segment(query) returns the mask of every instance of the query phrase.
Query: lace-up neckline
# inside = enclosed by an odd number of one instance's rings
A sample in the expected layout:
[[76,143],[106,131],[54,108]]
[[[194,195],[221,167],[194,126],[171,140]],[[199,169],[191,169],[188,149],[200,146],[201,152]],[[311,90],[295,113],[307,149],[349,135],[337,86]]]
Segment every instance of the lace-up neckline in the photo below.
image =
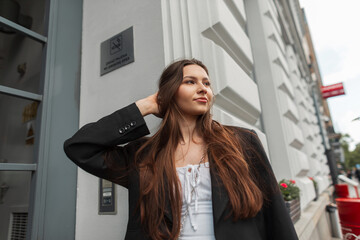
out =
[[[210,179],[204,178],[204,169],[209,170],[209,162],[205,162],[198,164],[190,164],[186,166],[181,167],[177,167],[177,171],[181,181],[183,190],[183,208],[188,213],[184,216],[185,218],[189,217],[190,223],[193,230],[197,232],[198,226],[195,215],[198,213],[199,191],[199,186],[202,181],[207,181]],[[209,183],[202,184],[209,186]],[[190,206],[193,204],[193,207]]]

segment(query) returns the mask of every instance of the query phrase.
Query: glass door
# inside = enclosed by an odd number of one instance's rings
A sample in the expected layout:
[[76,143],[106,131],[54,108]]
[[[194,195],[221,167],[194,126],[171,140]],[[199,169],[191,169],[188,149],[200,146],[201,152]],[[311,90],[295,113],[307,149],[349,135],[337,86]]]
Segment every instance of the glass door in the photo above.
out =
[[32,201],[36,186],[34,178],[38,165],[37,154],[39,147],[39,134],[44,85],[43,74],[45,62],[45,55],[47,40],[46,34],[47,28],[47,0],[18,1],[12,0],[0,0],[0,213],[0,239],[25,239],[28,233],[32,216]]

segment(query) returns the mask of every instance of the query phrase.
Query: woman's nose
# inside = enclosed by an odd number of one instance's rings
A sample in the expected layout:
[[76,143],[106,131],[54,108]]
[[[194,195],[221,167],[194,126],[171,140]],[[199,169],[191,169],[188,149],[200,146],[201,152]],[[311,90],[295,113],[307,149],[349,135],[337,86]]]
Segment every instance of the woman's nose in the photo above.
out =
[[207,92],[206,86],[204,84],[200,84],[200,86],[198,92],[198,93],[202,93],[206,94]]

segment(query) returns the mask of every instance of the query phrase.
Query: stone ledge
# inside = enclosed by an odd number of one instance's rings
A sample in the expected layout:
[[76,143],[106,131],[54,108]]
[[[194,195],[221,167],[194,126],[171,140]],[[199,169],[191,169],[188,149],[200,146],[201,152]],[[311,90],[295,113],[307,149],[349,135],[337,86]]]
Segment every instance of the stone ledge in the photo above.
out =
[[298,222],[296,222],[294,226],[300,240],[302,239],[307,240],[308,240],[311,235],[313,231],[316,227],[319,220],[324,211],[325,211],[326,205],[330,203],[330,197],[334,191],[334,188],[335,187],[331,186],[325,190],[319,197],[317,201],[313,201],[307,205],[307,207],[301,212],[301,216]]

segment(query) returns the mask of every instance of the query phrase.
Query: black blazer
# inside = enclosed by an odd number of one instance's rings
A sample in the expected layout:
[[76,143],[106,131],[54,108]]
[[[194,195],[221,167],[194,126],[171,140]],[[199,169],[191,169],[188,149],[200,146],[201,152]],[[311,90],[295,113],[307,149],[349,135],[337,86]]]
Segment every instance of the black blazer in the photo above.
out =
[[[149,239],[140,224],[139,212],[136,207],[139,196],[139,174],[135,171],[126,171],[134,159],[134,154],[141,144],[145,135],[150,134],[145,122],[138,108],[134,103],[95,122],[85,125],[72,137],[64,142],[64,148],[66,155],[77,165],[84,170],[98,177],[112,181],[128,189],[129,203],[129,217],[125,239],[134,240]],[[281,195],[279,191],[268,194],[269,202],[263,206],[259,213],[254,217],[234,222],[231,218],[225,218],[229,215],[228,195],[216,173],[211,169],[213,220],[215,236],[218,240],[236,239],[247,240],[289,240],[298,239]],[[273,187],[277,188],[277,183],[266,155],[259,139],[253,130],[231,127],[238,130],[238,134],[245,134],[249,144],[253,144],[258,152],[260,157],[246,159],[255,169],[257,176],[261,176],[262,180]],[[169,206],[166,217],[170,225],[172,221],[171,211]],[[210,167],[212,159],[209,154]],[[117,146],[125,143],[129,143],[124,146]]]

